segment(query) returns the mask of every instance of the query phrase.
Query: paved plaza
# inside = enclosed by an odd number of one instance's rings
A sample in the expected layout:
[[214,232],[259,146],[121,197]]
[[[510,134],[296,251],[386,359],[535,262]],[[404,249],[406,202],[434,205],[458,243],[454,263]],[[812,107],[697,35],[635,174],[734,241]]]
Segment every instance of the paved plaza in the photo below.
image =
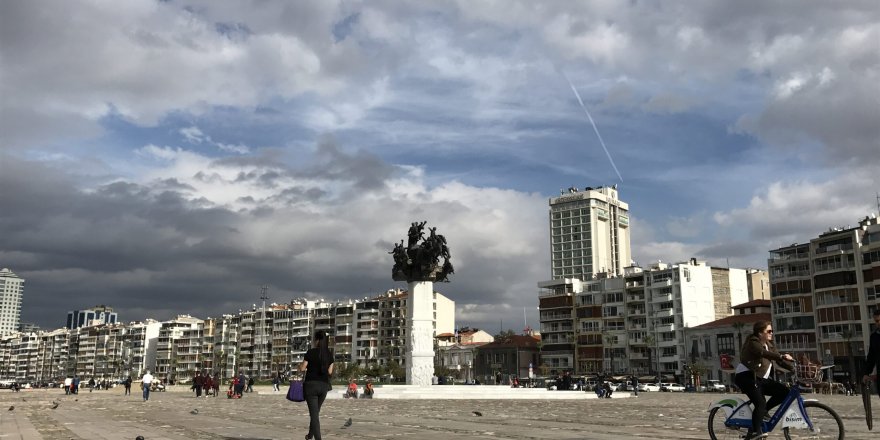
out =
[[[436,440],[469,439],[706,439],[707,406],[720,394],[642,393],[638,398],[540,401],[520,400],[364,400],[327,399],[322,412],[323,435],[329,439],[413,439]],[[224,397],[199,399],[181,390],[153,394],[149,402],[143,402],[138,392],[124,397],[121,389],[66,396],[59,390],[0,391],[0,440],[134,439],[141,434],[146,440],[213,439],[302,439],[307,431],[308,418],[306,404],[287,402],[282,393],[272,393],[270,389],[258,387],[258,393],[250,393],[240,400],[229,400]],[[842,416],[847,432],[846,439],[880,439],[880,431],[867,431],[859,397],[817,396]],[[342,428],[348,417],[354,421],[350,428]],[[874,408],[880,407],[880,399],[874,397]],[[59,402],[57,409],[52,409],[53,401]],[[769,438],[782,438],[781,432]]]

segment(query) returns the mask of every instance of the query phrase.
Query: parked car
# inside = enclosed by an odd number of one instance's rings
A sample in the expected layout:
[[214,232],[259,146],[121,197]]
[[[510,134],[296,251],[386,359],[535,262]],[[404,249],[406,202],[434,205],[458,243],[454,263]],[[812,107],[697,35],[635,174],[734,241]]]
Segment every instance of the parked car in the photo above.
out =
[[681,385],[676,383],[661,383],[660,386],[660,391],[667,392],[684,392],[685,388]]
[[706,390],[712,392],[727,392],[727,386],[722,383],[718,380],[708,380],[706,384]]
[[647,392],[651,391],[655,392],[660,391],[660,388],[658,384],[652,383],[640,383],[638,386],[639,391],[642,392]]

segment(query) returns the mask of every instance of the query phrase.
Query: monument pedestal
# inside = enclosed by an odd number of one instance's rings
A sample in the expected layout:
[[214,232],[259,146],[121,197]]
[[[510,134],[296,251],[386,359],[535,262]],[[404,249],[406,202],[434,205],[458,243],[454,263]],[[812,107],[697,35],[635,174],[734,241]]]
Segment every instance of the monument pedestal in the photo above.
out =
[[407,314],[407,319],[410,323],[406,337],[406,385],[431,386],[431,379],[434,372],[433,323],[433,281],[412,281],[408,283]]

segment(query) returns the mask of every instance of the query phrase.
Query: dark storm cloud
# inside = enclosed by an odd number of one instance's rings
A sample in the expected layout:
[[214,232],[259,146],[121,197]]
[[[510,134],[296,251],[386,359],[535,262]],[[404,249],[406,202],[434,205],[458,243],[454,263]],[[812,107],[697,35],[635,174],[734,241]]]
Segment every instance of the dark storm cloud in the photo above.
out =
[[380,189],[385,186],[385,181],[393,175],[393,168],[378,157],[372,154],[363,151],[359,151],[353,155],[343,153],[339,148],[333,137],[325,136],[320,141],[317,148],[316,156],[317,164],[311,169],[303,173],[304,176],[336,180],[350,181],[355,183],[356,188],[366,190]]
[[[411,219],[429,219],[449,237],[455,263],[459,263],[454,284],[438,285],[438,289],[461,304],[531,304],[537,271],[522,281],[523,270],[541,249],[532,249],[528,243],[535,238],[521,235],[522,223],[544,220],[537,206],[534,216],[515,215],[507,211],[543,201],[541,197],[524,197],[514,192],[454,186],[422,191],[421,202],[380,191],[389,183],[380,176],[393,174],[393,167],[363,153],[350,154],[324,143],[306,170],[286,169],[274,164],[254,174],[279,173],[275,196],[253,197],[242,207],[220,205],[192,193],[204,190],[199,175],[152,179],[145,183],[114,181],[85,190],[77,180],[44,163],[4,158],[0,187],[18,190],[0,192],[0,202],[5,208],[0,223],[7,237],[0,244],[0,265],[11,267],[27,280],[23,319],[48,327],[61,325],[65,311],[100,304],[115,306],[123,320],[166,319],[180,312],[202,317],[234,312],[255,302],[261,285],[270,284],[272,301],[283,302],[302,296],[330,299],[356,298],[403,286],[390,280],[390,244],[404,237]],[[496,243],[475,228],[475,218],[518,235]],[[214,161],[204,165],[219,177],[211,184],[251,185],[221,177],[231,172]],[[328,189],[297,185],[295,177],[324,181]],[[478,323],[478,315],[468,314],[470,323]]]

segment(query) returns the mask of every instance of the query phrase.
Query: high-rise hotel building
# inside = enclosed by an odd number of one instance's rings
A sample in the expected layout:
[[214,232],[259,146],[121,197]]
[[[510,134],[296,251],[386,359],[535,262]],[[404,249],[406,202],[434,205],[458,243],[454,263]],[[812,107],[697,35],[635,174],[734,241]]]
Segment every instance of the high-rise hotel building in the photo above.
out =
[[571,187],[567,193],[550,199],[551,265],[552,279],[577,278],[583,280],[592,279],[595,274],[604,273],[610,276],[623,275],[623,269],[631,264],[628,204],[619,200],[616,185],[608,187],[586,188],[582,191]]
[[[542,362],[555,370],[572,370],[579,361],[575,351],[576,339],[583,336],[575,324],[574,305],[575,295],[582,291],[582,286],[600,273],[607,277],[623,276],[624,268],[631,265],[628,204],[618,200],[617,185],[593,188],[588,187],[583,190],[571,188],[559,196],[549,199],[549,213],[551,252],[551,280],[538,283],[541,332],[543,341]],[[596,340],[598,344],[594,351],[581,357],[601,358],[602,348],[600,334]]]
[[21,278],[7,268],[2,268],[0,271],[0,335],[16,332],[19,330],[24,279]]

